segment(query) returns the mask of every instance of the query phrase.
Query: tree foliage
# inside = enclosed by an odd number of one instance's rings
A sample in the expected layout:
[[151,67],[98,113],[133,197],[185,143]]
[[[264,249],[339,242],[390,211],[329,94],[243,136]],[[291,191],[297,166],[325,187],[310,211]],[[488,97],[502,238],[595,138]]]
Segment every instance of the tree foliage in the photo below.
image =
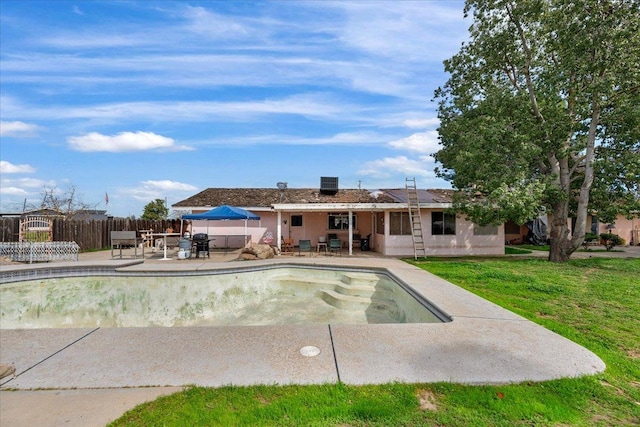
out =
[[150,202],[145,206],[141,219],[152,220],[162,220],[166,219],[169,211],[164,200],[162,199],[156,199]]
[[[456,208],[478,223],[501,223],[511,218],[521,224],[543,212],[550,212],[551,261],[565,261],[580,245],[585,235],[587,215],[592,211],[609,221],[619,213],[628,213],[640,207],[640,4],[634,0],[467,0],[464,13],[473,15],[469,41],[444,65],[451,78],[436,93],[441,124],[439,130],[442,147],[435,156],[442,166],[435,171],[460,191],[455,202]],[[575,227],[570,235],[569,217],[576,217]]]

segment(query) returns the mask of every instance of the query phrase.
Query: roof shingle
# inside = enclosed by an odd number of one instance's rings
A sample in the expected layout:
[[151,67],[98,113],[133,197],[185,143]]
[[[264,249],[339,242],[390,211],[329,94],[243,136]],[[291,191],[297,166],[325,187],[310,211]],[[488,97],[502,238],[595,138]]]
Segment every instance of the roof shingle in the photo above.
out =
[[[406,189],[396,189],[372,191],[361,189],[341,189],[334,195],[323,194],[317,189],[301,189],[291,188],[281,191],[275,188],[208,188],[195,195],[174,204],[173,207],[213,207],[225,204],[246,207],[269,207],[275,204],[305,204],[328,203],[406,203]],[[421,203],[450,203],[452,190],[418,190]]]

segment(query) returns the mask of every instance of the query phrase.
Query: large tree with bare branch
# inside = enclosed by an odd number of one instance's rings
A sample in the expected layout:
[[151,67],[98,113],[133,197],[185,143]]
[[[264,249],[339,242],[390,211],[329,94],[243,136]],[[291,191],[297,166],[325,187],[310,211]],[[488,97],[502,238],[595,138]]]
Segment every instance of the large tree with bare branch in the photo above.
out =
[[[439,103],[441,148],[435,156],[442,166],[436,171],[460,191],[455,206],[478,223],[500,223],[510,218],[521,224],[543,212],[550,212],[550,261],[566,261],[584,240],[587,215],[594,210],[606,219],[638,209],[640,172],[640,3],[635,0],[467,0],[464,12],[473,16],[469,42],[444,65],[451,78],[435,92]],[[569,218],[576,218],[571,230]]]
[[82,200],[82,196],[77,190],[76,185],[70,184],[66,188],[62,189],[55,186],[44,186],[41,195],[41,200],[39,205],[29,205],[30,209],[50,209],[67,218],[79,218],[79,214],[96,209],[97,204],[90,204],[86,203]]

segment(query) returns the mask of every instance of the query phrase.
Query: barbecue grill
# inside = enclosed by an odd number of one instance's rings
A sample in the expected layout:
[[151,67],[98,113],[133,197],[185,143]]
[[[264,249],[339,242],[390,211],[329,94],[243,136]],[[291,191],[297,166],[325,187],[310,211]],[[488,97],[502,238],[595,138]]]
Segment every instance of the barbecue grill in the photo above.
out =
[[206,255],[210,259],[209,248],[209,244],[210,240],[208,234],[204,233],[197,233],[193,235],[192,242],[193,247],[195,250],[196,258],[198,258],[200,254]]

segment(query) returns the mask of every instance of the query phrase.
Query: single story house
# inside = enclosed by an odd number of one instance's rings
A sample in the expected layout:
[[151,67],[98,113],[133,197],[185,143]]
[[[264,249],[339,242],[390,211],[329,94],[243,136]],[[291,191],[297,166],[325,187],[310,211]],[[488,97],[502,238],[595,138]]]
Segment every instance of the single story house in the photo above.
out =
[[[231,205],[247,210],[260,216],[260,221],[232,221],[194,221],[185,228],[192,234],[206,233],[213,238],[214,248],[218,241],[228,245],[231,240],[241,239],[240,244],[233,247],[242,247],[246,244],[266,242],[280,247],[284,239],[292,239],[296,247],[301,239],[310,240],[314,248],[322,241],[337,237],[343,241],[343,253],[358,251],[363,239],[368,238],[369,248],[383,255],[394,256],[415,256],[406,189],[385,189],[373,191],[361,189],[338,189],[336,177],[335,186],[312,188],[287,188],[286,183],[279,183],[278,188],[210,188],[172,205],[173,210],[180,214],[205,212],[221,205]],[[491,255],[504,254],[504,226],[481,227],[460,216],[450,214],[447,209],[451,207],[452,190],[418,190],[419,207],[425,245],[425,255]]]

